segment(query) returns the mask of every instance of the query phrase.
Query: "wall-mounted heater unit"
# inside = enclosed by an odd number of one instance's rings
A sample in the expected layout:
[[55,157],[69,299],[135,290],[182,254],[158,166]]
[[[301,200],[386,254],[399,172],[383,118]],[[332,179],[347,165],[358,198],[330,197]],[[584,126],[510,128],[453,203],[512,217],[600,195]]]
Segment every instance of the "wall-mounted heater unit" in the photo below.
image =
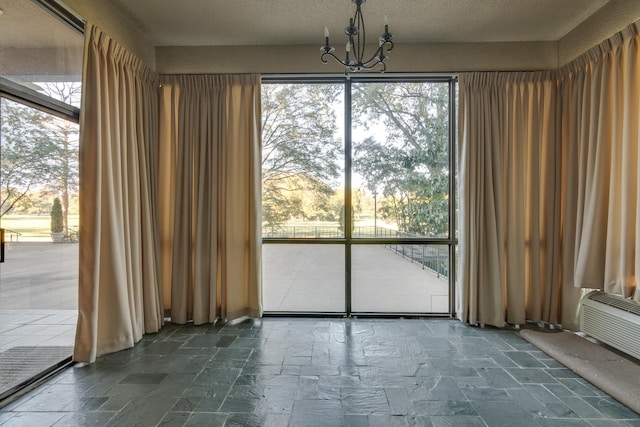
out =
[[584,296],[581,303],[582,307],[580,319],[580,327],[582,332],[640,360],[640,304],[635,301],[618,296],[599,291],[593,291]]

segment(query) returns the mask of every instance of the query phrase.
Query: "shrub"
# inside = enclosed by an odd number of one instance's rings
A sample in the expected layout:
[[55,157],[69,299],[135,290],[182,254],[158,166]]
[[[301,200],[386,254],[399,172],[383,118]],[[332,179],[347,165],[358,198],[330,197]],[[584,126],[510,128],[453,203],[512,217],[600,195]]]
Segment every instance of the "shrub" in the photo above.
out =
[[55,198],[53,204],[51,212],[51,233],[59,233],[63,232],[63,218],[62,207],[61,202],[59,198]]

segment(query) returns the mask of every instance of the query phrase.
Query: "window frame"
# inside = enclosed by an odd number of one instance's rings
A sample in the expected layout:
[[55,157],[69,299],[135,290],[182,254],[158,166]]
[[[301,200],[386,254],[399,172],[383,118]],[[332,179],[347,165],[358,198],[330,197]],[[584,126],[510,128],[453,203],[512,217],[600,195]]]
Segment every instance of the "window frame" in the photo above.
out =
[[[344,223],[345,236],[341,238],[323,238],[319,239],[297,238],[262,238],[262,244],[342,244],[345,249],[345,307],[343,312],[338,313],[265,311],[265,316],[319,316],[376,317],[455,317],[455,300],[457,233],[457,199],[456,190],[457,166],[456,143],[456,114],[457,74],[360,74],[358,75],[262,75],[262,84],[344,84],[344,210],[344,218],[351,218],[353,198],[352,189],[352,158],[353,154],[352,127],[352,83],[449,83],[449,105],[448,129],[449,137],[449,201],[448,206],[449,226],[448,237],[384,238],[353,238],[350,220]],[[351,246],[356,245],[375,245],[379,244],[406,244],[447,246],[449,262],[449,313],[404,313],[356,312],[352,310],[351,257]]]

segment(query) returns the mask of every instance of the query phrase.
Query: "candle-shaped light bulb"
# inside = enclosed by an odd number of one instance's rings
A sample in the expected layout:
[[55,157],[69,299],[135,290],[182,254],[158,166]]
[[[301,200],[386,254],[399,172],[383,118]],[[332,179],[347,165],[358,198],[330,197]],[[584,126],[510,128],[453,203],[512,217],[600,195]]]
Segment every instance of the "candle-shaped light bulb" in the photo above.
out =
[[351,45],[350,41],[346,43],[346,45],[345,49],[347,53],[351,51],[350,50]]
[[328,27],[325,26],[324,31],[325,38],[328,38],[329,36],[329,31]]
[[385,33],[388,33],[388,18],[385,14],[384,16],[384,20],[383,18],[384,24]]

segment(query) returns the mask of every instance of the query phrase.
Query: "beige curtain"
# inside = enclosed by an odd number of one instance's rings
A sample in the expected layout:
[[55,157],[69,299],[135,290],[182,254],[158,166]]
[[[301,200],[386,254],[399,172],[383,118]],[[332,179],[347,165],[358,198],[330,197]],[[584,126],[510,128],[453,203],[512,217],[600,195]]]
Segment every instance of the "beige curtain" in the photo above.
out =
[[472,73],[460,75],[459,165],[461,214],[460,219],[460,253],[461,317],[464,322],[504,326],[505,322],[521,324],[528,320],[558,323],[560,296],[559,280],[560,268],[560,195],[556,184],[561,172],[561,152],[557,140],[556,83],[552,73]]
[[562,323],[565,327],[576,328],[581,288],[597,288],[640,300],[640,292],[637,287],[640,255],[636,248],[640,240],[639,155],[640,121],[640,64],[638,29],[634,24],[558,72],[548,73],[469,73],[460,76],[459,165],[460,187],[460,248],[459,315],[464,322],[503,326],[505,322],[521,324],[526,320]]
[[80,122],[80,231],[79,312],[74,357],[78,362],[92,362],[99,355],[131,347],[147,332],[157,332],[163,323],[160,277],[158,273],[157,208],[157,192],[153,177],[157,175],[157,95],[158,79],[151,70],[94,26],[87,23],[85,37],[82,104]]
[[260,77],[256,75],[210,75],[206,76],[164,76],[160,104],[161,119],[160,140],[162,155],[160,159],[161,193],[161,231],[165,308],[170,309],[172,322],[183,323],[192,320],[196,324],[234,319],[244,316],[261,316],[261,138]]
[[567,176],[563,186],[566,216],[564,231],[566,243],[565,280],[574,286],[600,289],[640,300],[638,285],[640,278],[640,253],[637,249],[640,238],[640,207],[638,166],[640,162],[638,147],[640,139],[640,60],[638,27],[633,24],[560,71],[562,111],[562,143],[567,161]]

